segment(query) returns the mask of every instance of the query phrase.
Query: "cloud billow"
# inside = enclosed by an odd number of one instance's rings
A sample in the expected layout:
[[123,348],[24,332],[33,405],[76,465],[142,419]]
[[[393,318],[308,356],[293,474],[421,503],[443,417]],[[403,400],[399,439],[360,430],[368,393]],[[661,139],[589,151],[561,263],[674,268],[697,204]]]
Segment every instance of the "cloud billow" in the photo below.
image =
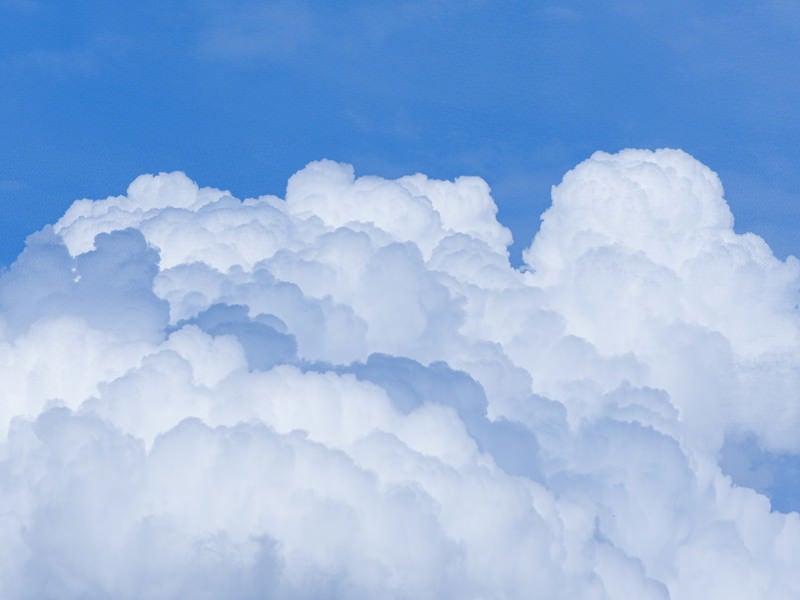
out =
[[418,174],[394,180],[355,176],[352,166],[326,161],[312,163],[289,179],[285,200],[272,196],[240,200],[221,190],[200,187],[181,173],[139,176],[124,196],[76,201],[58,222],[31,236],[23,253],[0,280],[0,355],[2,454],[0,465],[0,596],[11,598],[255,598],[792,598],[800,595],[800,518],[784,478],[796,473],[800,419],[799,262],[778,260],[760,237],[736,233],[718,176],[684,152],[628,150],[613,155],[598,152],[565,175],[519,270],[509,264],[510,232],[499,223],[487,183],[471,176],[440,182]]

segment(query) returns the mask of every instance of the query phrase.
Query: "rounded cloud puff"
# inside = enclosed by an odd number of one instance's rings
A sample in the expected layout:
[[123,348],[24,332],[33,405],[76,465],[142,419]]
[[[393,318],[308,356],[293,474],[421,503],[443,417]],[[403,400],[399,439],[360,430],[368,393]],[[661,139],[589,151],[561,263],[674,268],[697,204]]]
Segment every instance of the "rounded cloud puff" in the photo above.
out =
[[539,272],[557,271],[589,252],[605,247],[621,247],[632,252],[641,252],[657,264],[675,267],[688,258],[693,258],[710,241],[727,237],[732,233],[733,218],[723,196],[722,186],[716,174],[681,151],[663,151],[625,150],[615,155],[599,152],[565,175],[563,182],[553,189],[553,204],[543,215],[541,228],[525,257],[527,263]]
[[221,190],[201,188],[181,173],[139,176],[123,196],[77,201],[57,223],[30,237],[23,255],[0,277],[0,433],[0,596],[11,598],[76,597],[477,598],[792,598],[800,595],[800,516],[775,493],[800,453],[800,324],[797,311],[800,270],[797,259],[777,260],[759,237],[737,234],[717,175],[683,152],[627,150],[616,154],[597,153],[565,175],[519,270],[509,264],[510,232],[499,223],[487,183],[471,176],[440,182],[419,174],[394,180],[356,176],[351,165],[316,161],[290,178],[285,200],[272,196],[240,200]]

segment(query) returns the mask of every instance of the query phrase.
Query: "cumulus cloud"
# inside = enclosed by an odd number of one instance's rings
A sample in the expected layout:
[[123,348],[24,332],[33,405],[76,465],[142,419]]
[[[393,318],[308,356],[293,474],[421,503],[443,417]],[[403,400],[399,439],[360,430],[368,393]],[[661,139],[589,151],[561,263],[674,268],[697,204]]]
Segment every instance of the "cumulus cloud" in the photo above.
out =
[[718,176],[684,152],[627,150],[614,155],[597,153],[565,175],[519,270],[509,264],[510,233],[498,221],[487,183],[471,176],[448,182],[415,175],[394,180],[356,176],[351,165],[315,161],[289,179],[285,199],[269,196],[240,200],[223,190],[200,187],[181,173],[142,175],[121,196],[75,202],[58,222],[31,236],[18,260],[0,277],[0,440],[0,596],[11,598],[162,597],[395,598],[792,598],[800,595],[800,518],[795,501],[769,498],[797,470],[800,378],[799,262],[778,260],[758,236],[736,233]]

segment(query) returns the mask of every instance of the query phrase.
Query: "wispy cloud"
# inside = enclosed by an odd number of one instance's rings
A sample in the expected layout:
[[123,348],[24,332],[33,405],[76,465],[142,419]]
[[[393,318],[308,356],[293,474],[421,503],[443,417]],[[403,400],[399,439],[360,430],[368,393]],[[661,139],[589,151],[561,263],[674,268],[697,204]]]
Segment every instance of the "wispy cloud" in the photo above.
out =
[[215,14],[207,28],[200,33],[199,47],[203,54],[210,57],[234,60],[268,59],[275,60],[285,60],[294,58],[305,49],[319,41],[323,31],[322,25],[318,22],[315,12],[303,2],[281,1],[264,4],[248,4],[232,11]]
[[199,47],[202,54],[222,59],[251,61],[255,59],[290,61],[301,57],[313,66],[315,52],[322,59],[345,56],[355,48],[361,48],[361,42],[379,44],[396,33],[416,27],[428,21],[452,19],[463,13],[486,7],[486,2],[479,0],[460,2],[445,0],[423,3],[414,2],[347,4],[333,8],[295,0],[284,0],[270,3],[243,3],[232,9],[220,10],[207,9],[202,12],[207,23],[199,32]]
[[29,70],[34,69],[56,78],[89,77],[97,74],[107,68],[135,45],[130,37],[108,32],[97,32],[87,39],[74,44],[57,47],[47,47],[41,46],[18,51],[5,57],[4,62],[7,67]]
[[0,179],[0,191],[5,191],[9,192],[22,190],[26,188],[27,184],[23,181],[11,179]]
[[39,0],[0,0],[0,10],[19,11],[17,12],[29,13],[37,11],[41,8],[43,3]]

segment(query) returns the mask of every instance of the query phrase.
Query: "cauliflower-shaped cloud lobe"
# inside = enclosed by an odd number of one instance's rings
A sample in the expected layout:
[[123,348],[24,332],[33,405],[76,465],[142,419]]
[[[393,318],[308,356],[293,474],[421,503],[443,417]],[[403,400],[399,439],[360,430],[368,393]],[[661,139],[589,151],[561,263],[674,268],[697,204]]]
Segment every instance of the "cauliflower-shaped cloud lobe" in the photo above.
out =
[[75,202],[58,222],[29,237],[25,251],[0,279],[0,598],[800,598],[800,501],[786,478],[800,472],[800,297],[800,264],[792,256],[783,262],[754,234],[737,234],[717,175],[681,150],[626,150],[616,154],[597,153],[564,176],[519,269],[509,263],[510,232],[496,220],[497,209],[486,183],[475,176],[440,182],[418,174],[394,180],[355,176],[352,166],[326,161],[312,163],[289,179],[285,197],[235,198],[227,191],[200,187],[182,173],[142,175],[121,196]]

